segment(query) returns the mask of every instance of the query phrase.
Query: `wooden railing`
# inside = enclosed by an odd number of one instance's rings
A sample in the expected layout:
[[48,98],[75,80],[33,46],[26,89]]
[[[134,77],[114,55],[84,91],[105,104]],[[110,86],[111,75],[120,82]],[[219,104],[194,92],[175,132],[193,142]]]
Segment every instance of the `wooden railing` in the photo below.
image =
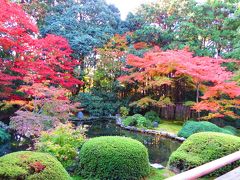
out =
[[175,176],[169,178],[166,180],[194,180],[215,171],[216,170],[234,162],[238,160],[240,160],[240,151],[238,151],[236,152],[231,154],[216,160],[210,162],[200,166],[187,171],[179,174]]

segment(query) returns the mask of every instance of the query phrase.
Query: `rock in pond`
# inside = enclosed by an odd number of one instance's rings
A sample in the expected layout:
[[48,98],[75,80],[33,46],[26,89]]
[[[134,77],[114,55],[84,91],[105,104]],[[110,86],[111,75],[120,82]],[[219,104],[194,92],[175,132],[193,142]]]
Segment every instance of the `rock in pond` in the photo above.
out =
[[84,114],[82,112],[78,112],[77,117],[77,118],[82,119],[84,119]]
[[165,167],[160,164],[156,163],[151,164],[150,162],[150,166],[157,169],[164,169]]

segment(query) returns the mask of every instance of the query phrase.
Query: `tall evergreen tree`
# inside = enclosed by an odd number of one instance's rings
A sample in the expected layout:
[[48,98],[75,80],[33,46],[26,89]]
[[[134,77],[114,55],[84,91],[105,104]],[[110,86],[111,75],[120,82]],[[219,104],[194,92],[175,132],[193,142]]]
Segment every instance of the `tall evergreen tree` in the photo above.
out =
[[118,28],[120,21],[120,14],[117,8],[112,5],[108,5],[104,0],[83,0],[79,1],[71,0],[67,0],[63,2],[60,2],[54,6],[52,6],[45,19],[45,23],[42,28],[41,31],[43,35],[50,33],[60,35],[67,38],[75,54],[79,55],[81,58],[87,55],[95,48],[100,47],[110,39],[116,32]]

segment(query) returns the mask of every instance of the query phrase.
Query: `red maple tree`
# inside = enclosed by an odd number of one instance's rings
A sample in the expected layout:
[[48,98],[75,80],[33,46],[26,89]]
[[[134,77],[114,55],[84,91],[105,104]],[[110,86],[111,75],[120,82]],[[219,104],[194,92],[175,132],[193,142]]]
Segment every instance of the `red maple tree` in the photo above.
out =
[[[182,83],[185,87],[188,84],[195,87],[196,93],[196,103],[194,107],[198,112],[205,110],[209,111],[216,116],[221,116],[226,115],[236,117],[233,112],[233,108],[239,108],[239,100],[235,100],[240,96],[240,87],[235,83],[229,82],[233,75],[232,72],[225,70],[227,69],[220,64],[231,60],[227,60],[219,58],[218,59],[207,57],[201,57],[195,56],[186,48],[182,50],[172,50],[162,51],[160,48],[156,47],[154,49],[144,54],[143,58],[133,55],[129,55],[127,58],[127,65],[131,67],[128,70],[128,75],[120,77],[118,81],[134,84],[138,84],[139,90],[145,94],[150,89],[158,94],[159,101],[163,101],[165,96],[172,100],[174,95],[171,95],[172,89],[177,89],[178,92],[182,90],[178,87],[181,81],[184,79],[186,80]],[[200,90],[203,94],[204,92],[203,101],[199,102],[200,94]],[[146,103],[146,97],[141,99]],[[153,99],[147,98],[150,103]],[[222,100],[217,101],[218,99]]]
[[[0,60],[1,64],[0,69],[1,78],[0,79],[1,98],[9,98],[13,91],[14,90],[18,89],[20,84],[28,85],[30,86],[35,83],[43,83],[46,81],[50,81],[50,85],[61,86],[72,90],[83,83],[74,77],[74,68],[80,64],[80,62],[71,57],[72,51],[66,39],[55,35],[50,35],[50,34],[43,38],[39,38],[39,32],[34,20],[23,11],[20,5],[4,0],[0,0],[1,7],[0,12],[0,54],[1,52]],[[18,83],[11,83],[14,81],[18,81]]]

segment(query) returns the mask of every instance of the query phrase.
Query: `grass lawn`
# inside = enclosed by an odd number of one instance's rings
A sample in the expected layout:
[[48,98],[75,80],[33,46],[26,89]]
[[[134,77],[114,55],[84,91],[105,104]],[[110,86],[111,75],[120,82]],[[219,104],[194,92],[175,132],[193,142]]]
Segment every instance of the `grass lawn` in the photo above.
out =
[[145,179],[148,180],[163,180],[167,178],[175,175],[173,172],[167,169],[159,169],[151,168],[151,172],[149,177]]
[[[158,170],[160,169],[151,168],[151,170],[150,175],[145,179],[148,180],[163,180],[167,178],[175,175],[174,173],[166,169],[162,169]],[[72,179],[75,180],[85,180],[79,176],[73,176]]]
[[183,122],[179,121],[175,121],[167,120],[169,121],[165,120],[161,120],[161,122],[157,128],[153,128],[156,130],[165,131],[172,133],[177,134],[180,129],[182,128]]

